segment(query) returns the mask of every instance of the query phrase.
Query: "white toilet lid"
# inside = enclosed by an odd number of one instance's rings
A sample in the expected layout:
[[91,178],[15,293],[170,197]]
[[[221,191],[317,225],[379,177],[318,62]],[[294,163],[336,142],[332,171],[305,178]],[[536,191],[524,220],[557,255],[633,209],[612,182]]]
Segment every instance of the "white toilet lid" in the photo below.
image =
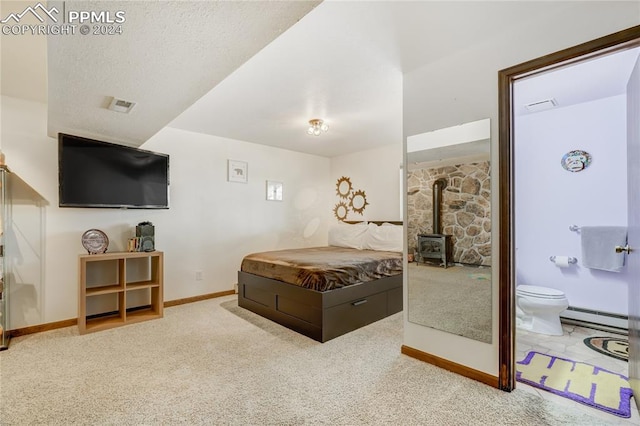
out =
[[520,285],[516,287],[516,293],[522,295],[540,298],[551,299],[561,299],[565,298],[565,293],[559,290],[550,288],[537,286],[527,285]]

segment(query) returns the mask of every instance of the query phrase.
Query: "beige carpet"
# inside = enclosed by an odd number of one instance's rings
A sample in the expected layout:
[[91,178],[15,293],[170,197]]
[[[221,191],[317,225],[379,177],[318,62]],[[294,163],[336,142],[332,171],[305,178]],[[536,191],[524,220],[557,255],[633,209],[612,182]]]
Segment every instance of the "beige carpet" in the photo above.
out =
[[410,263],[408,267],[408,320],[413,322],[490,344],[492,338],[491,277],[491,269],[457,265],[446,268]]
[[0,353],[0,425],[176,425],[208,424],[221,425],[290,425],[313,424],[340,425],[574,425],[597,424],[591,416],[579,408],[563,406],[524,391],[505,393],[400,354],[402,339],[402,313],[398,314],[324,344],[318,343],[237,307],[234,295],[165,309],[165,318],[82,336],[72,327],[13,339],[10,349]]

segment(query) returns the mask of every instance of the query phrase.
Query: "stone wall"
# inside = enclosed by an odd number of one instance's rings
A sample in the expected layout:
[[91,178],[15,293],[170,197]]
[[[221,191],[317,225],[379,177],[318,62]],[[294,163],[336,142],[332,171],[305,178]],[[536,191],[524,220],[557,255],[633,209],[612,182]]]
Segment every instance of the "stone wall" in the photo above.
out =
[[407,190],[408,240],[409,253],[413,253],[416,247],[418,234],[433,234],[432,186],[436,179],[445,178],[448,186],[442,191],[441,224],[441,233],[452,235],[453,261],[458,263],[491,266],[491,218],[490,165],[487,161],[436,168],[412,170],[408,172]]

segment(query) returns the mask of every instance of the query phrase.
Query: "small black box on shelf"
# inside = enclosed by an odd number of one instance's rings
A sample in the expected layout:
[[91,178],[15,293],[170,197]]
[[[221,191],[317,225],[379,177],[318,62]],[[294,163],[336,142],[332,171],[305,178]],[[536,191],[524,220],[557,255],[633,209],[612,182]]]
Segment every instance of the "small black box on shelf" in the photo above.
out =
[[154,251],[155,249],[154,234],[155,232],[153,224],[150,222],[140,222],[136,227],[136,235],[140,240],[140,245],[138,251],[143,251],[147,252]]

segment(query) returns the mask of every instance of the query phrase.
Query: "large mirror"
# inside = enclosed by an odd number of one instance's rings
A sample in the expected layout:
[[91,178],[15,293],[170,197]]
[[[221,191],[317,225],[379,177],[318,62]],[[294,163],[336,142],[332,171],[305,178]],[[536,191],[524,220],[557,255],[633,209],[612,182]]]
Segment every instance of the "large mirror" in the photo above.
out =
[[491,218],[490,146],[490,120],[486,119],[453,127],[407,137],[406,163],[408,262],[407,280],[408,286],[408,321],[487,343],[492,341]]

